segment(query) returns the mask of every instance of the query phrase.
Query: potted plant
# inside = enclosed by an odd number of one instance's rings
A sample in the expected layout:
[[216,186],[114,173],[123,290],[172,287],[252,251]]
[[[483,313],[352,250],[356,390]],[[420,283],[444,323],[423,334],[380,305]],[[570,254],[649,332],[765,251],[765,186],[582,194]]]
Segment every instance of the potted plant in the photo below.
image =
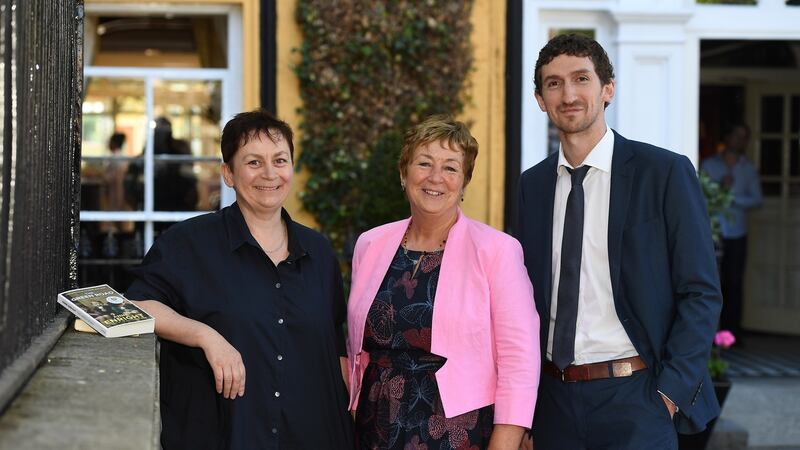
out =
[[709,175],[704,172],[699,172],[699,180],[704,197],[711,227],[711,232],[717,255],[717,261],[719,262],[722,254],[720,216],[726,213],[733,200],[733,195],[730,189],[713,180]]
[[708,365],[720,406],[722,406],[730,388],[731,384],[725,373],[729,365],[727,362],[722,359],[721,355],[723,351],[728,349],[737,341],[732,332],[725,330],[720,330],[715,334],[714,343]]

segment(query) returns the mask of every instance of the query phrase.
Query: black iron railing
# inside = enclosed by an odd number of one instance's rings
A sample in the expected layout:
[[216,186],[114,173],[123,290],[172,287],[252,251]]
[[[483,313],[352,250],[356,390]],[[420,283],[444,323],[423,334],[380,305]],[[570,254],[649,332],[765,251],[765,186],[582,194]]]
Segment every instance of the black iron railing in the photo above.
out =
[[19,359],[53,320],[57,312],[56,293],[74,285],[76,279],[80,181],[80,149],[82,80],[83,0],[0,0],[0,127],[2,131],[0,171],[0,379],[7,367]]

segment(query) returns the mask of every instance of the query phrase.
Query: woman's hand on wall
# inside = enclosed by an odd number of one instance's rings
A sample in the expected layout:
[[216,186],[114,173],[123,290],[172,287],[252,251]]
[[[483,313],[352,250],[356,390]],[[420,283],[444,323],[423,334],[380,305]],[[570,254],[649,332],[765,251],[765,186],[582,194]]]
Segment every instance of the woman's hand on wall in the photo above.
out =
[[214,373],[216,391],[222,394],[224,398],[233,399],[244,396],[246,373],[245,368],[240,354],[228,341],[209,326],[205,333],[201,336],[200,345]]

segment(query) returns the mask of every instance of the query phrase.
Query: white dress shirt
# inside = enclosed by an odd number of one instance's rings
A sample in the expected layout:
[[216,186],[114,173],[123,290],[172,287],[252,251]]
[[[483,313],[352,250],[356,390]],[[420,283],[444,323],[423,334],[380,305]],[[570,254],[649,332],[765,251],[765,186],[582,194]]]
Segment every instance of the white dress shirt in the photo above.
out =
[[[607,127],[605,135],[591,151],[581,165],[591,166],[584,179],[584,220],[576,333],[574,354],[575,358],[574,364],[578,365],[630,357],[638,354],[616,314],[611,283],[608,250],[608,226],[611,180],[611,171],[614,142],[614,133]],[[562,239],[566,205],[571,188],[571,177],[566,168],[573,168],[566,160],[563,149],[559,147],[558,175],[554,198],[552,248],[552,291],[547,352],[547,358],[552,360],[552,345],[558,302]]]

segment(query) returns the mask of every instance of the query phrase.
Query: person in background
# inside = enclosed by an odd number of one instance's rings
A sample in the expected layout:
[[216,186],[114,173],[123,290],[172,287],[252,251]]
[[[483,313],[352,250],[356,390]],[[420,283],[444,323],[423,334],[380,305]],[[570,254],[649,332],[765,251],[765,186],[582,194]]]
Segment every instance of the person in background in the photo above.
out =
[[525,428],[531,425],[539,376],[537,320],[531,285],[523,264],[521,247],[514,238],[465,216],[458,205],[473,172],[479,145],[464,124],[446,116],[432,116],[407,132],[398,163],[401,183],[410,205],[412,217],[369,230],[360,236],[354,250],[352,283],[348,306],[350,374],[350,408],[355,410],[357,449],[459,448],[517,449]]
[[[129,165],[122,151],[127,137],[122,133],[114,132],[108,141],[108,149],[111,157],[107,161],[104,167],[103,176],[104,190],[100,208],[105,211],[129,211],[130,207],[127,202],[124,181]],[[132,232],[135,224],[131,221],[100,222],[100,230],[107,235],[103,238],[102,255],[107,258],[113,258],[118,256],[119,244],[117,240],[119,234]]]
[[724,301],[720,321],[720,329],[726,329],[738,336],[737,342],[741,342],[740,338],[743,298],[743,282],[746,266],[747,244],[747,212],[762,205],[763,200],[758,172],[745,155],[750,136],[750,129],[744,122],[737,122],[727,126],[724,133],[724,146],[720,153],[704,160],[701,164],[701,170],[723,187],[729,189],[733,197],[730,207],[720,215],[719,219],[722,242],[722,257],[720,265],[720,273],[722,292]]
[[[193,171],[193,166],[192,162],[168,161],[156,160],[154,170],[154,208],[159,211],[191,211],[196,210],[198,196],[197,189],[197,178]],[[187,141],[173,137],[172,123],[166,118],[158,117],[153,137],[153,151],[155,156],[162,155],[191,156],[191,149]]]
[[[153,184],[153,208],[157,211],[196,211],[198,201],[197,178],[194,172],[194,163],[181,159],[192,155],[188,141],[174,138],[171,121],[164,117],[158,117],[155,121],[153,136],[154,169]],[[125,188],[129,203],[137,210],[144,210],[144,152],[138,158],[133,160],[129,165],[125,178]],[[157,232],[163,231],[171,224],[162,222],[156,222],[155,227]]]
[[174,225],[160,235],[134,273],[136,278],[126,295],[155,318],[155,331],[161,341],[160,368],[161,443],[164,449],[352,449],[352,420],[347,410],[345,343],[343,329],[345,308],[340,267],[329,241],[318,233],[294,221],[283,207],[291,188],[293,177],[293,134],[289,125],[262,109],[238,114],[225,125],[221,140],[223,181],[236,192],[236,202],[214,213],[199,216]]
[[604,49],[591,38],[570,33],[552,38],[540,52],[535,68],[535,96],[539,106],[559,130],[560,150],[523,173],[520,180],[519,232],[541,322],[543,367],[532,439],[524,439],[525,448],[550,449],[677,449],[677,431],[696,434],[720,411],[706,365],[722,303],[708,216],[696,172],[687,157],[645,143],[628,140],[608,127],[604,113],[615,93],[613,68]]
[[108,196],[108,202],[106,210],[113,211],[123,211],[128,209],[125,202],[125,195],[123,183],[128,164],[123,158],[122,149],[126,139],[125,135],[121,133],[113,133],[109,140],[108,145],[109,152],[114,159],[109,160],[104,175]]

